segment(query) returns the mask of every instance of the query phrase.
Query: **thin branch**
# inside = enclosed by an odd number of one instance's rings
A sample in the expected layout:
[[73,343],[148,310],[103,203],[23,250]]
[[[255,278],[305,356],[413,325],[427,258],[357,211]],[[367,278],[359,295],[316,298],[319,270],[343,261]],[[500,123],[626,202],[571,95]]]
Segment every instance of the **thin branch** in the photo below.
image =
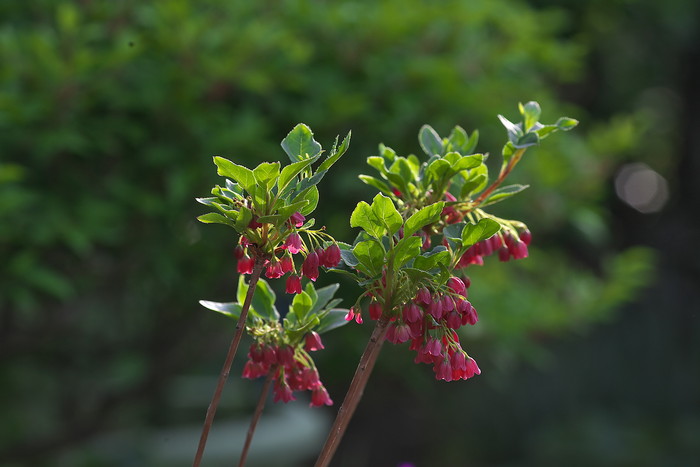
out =
[[252,439],[259,419],[262,414],[270,387],[275,374],[277,371],[277,366],[273,366],[269,372],[262,388],[260,397],[250,423],[245,442],[239,461],[239,467],[243,467],[245,464]]
[[230,372],[231,366],[244,331],[248,312],[251,304],[254,292],[264,266],[265,258],[261,255],[255,255],[255,261],[251,275],[247,293],[245,299],[242,310],[235,329],[235,333],[229,348],[224,365],[221,371],[214,394],[208,408],[198,447],[192,467],[199,467],[203,455],[207,440],[208,435],[220,400],[222,391]]
[[386,333],[389,320],[388,314],[384,313],[377,323],[358,365],[355,374],[326,441],[314,467],[327,467],[331,460],[359,403],[375,363],[379,355]]

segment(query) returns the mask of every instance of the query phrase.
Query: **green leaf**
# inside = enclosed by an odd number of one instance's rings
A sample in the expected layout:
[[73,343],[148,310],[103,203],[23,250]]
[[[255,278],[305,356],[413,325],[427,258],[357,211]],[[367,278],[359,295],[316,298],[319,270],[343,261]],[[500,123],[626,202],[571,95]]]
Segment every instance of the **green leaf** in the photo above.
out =
[[426,174],[435,181],[442,179],[445,174],[450,170],[451,166],[449,162],[440,158],[438,158],[429,163],[426,169]]
[[499,119],[506,129],[507,131],[508,137],[511,142],[515,144],[517,141],[524,133],[520,126],[511,122],[507,119],[501,115],[497,115]]
[[397,157],[389,168],[389,173],[397,176],[392,178],[399,182],[397,186],[403,192],[408,192],[408,184],[413,178],[413,173],[409,164],[406,158],[401,157]]
[[557,128],[563,131],[568,131],[572,129],[578,125],[578,120],[566,117],[560,117],[556,123]]
[[386,183],[374,177],[366,175],[359,175],[360,180],[369,185],[377,189],[381,192],[387,195],[392,195],[392,192],[389,187]]
[[[262,278],[258,280],[251,304],[250,311],[259,317],[271,321],[277,321],[279,318],[279,314],[275,306],[276,297],[274,292],[266,281]],[[243,305],[248,289],[248,284],[246,283],[244,275],[240,275],[239,278],[237,292],[237,299],[239,304]]]
[[461,235],[463,230],[466,223],[462,222],[446,226],[443,230],[443,235],[447,238],[453,240],[458,240],[461,244]]
[[497,189],[493,191],[491,195],[483,202],[482,206],[494,204],[512,196],[528,188],[529,185],[514,184],[512,185],[504,186]]
[[519,138],[518,138],[516,142],[513,142],[513,146],[516,148],[523,148],[533,146],[539,144],[539,135],[535,132],[531,132],[525,134]]
[[253,216],[251,210],[245,206],[241,206],[235,223],[235,227],[238,231],[242,231],[247,228]]
[[353,249],[353,253],[359,262],[358,268],[363,269],[366,274],[371,276],[379,274],[385,262],[385,253],[382,247],[374,240],[359,242]]
[[[231,302],[225,303],[200,300],[199,302],[203,307],[220,313],[235,320],[239,320],[242,309],[242,304]],[[249,310],[246,322],[248,325],[252,325],[256,316],[257,315]]]
[[313,305],[311,309],[311,313],[318,313],[324,309],[328,307],[328,303],[332,300],[334,295],[339,288],[339,284],[336,283],[316,290],[316,297],[314,301]]
[[536,130],[536,132],[540,139],[541,140],[548,136],[550,134],[559,130],[559,128],[555,125],[545,125],[540,128]]
[[456,163],[452,165],[452,170],[455,172],[460,172],[464,170],[469,170],[477,167],[483,163],[484,157],[482,154],[473,154],[475,155],[462,156]]
[[477,243],[490,237],[499,231],[501,227],[499,223],[491,219],[486,218],[482,218],[475,224],[471,223],[467,223],[462,231],[462,243],[464,247],[468,247]]
[[535,101],[531,101],[523,105],[519,103],[519,108],[520,112],[524,119],[524,128],[525,132],[529,132],[537,123],[540,117],[541,113],[541,109],[539,104]]
[[300,293],[295,295],[291,307],[294,314],[299,322],[303,321],[307,314],[311,309],[313,305],[313,302],[310,296],[304,291]]
[[474,130],[470,137],[469,138],[467,145],[463,150],[463,154],[471,154],[475,149],[478,143],[479,135],[479,134],[478,130]]
[[485,188],[488,183],[488,166],[483,162],[481,165],[469,171],[464,183],[459,194],[463,199],[469,196],[473,193],[478,192]]
[[422,243],[422,238],[415,236],[410,236],[404,238],[398,242],[394,249],[394,261],[393,266],[396,271],[410,260],[420,255],[420,251]]
[[320,144],[314,140],[312,131],[307,125],[299,123],[282,141],[281,146],[293,163],[305,159],[314,157],[321,153],[322,148]]
[[308,204],[310,200],[304,199],[300,201],[296,202],[284,206],[278,210],[279,216],[283,219],[281,220],[286,220],[293,214],[297,211],[301,213]]
[[254,169],[252,170],[258,184],[269,190],[274,186],[278,176],[280,175],[280,163],[278,162],[271,163],[263,162]]
[[317,188],[315,185],[308,188],[302,192],[297,195],[291,202],[296,203],[306,200],[309,203],[299,211],[302,215],[306,216],[314,211],[318,204],[319,198],[319,193]]
[[347,136],[344,139],[337,151],[335,149],[335,145],[327,159],[322,162],[318,168],[318,171],[323,171],[327,170],[342,157],[347,150],[349,146],[351,136],[351,132],[348,132]]
[[360,201],[354,210],[351,215],[350,222],[351,227],[359,227],[361,228],[370,235],[375,238],[380,238],[385,234],[386,230],[380,219],[376,215],[370,205],[364,201]]
[[339,248],[340,246],[341,257],[343,261],[347,266],[351,267],[355,267],[359,262],[355,256],[352,252],[352,246],[338,241]]
[[423,125],[419,132],[419,143],[421,147],[428,156],[436,155],[442,155],[444,147],[442,140],[435,130],[430,125]]
[[403,224],[403,220],[400,214],[396,208],[392,200],[380,193],[375,196],[372,203],[371,208],[374,214],[387,229],[390,235],[392,235],[398,231]]
[[349,310],[345,309],[331,309],[329,313],[323,316],[320,320],[320,322],[315,331],[321,334],[348,324],[345,318]]
[[197,217],[198,220],[203,223],[216,223],[230,226],[236,228],[236,224],[232,221],[226,217],[218,213],[212,213],[208,213]]
[[258,315],[259,315],[264,319],[270,321],[277,322],[280,317],[275,305],[276,297],[275,293],[266,280],[262,279],[259,279],[256,285],[256,289],[253,296],[253,300],[251,305]]
[[371,156],[366,159],[367,164],[379,171],[382,175],[386,176],[388,172],[385,164],[385,160],[383,157],[375,156]]
[[287,185],[302,171],[312,163],[319,157],[317,157],[308,159],[293,163],[284,167],[281,171],[278,182],[278,189],[281,193]]
[[413,264],[413,268],[425,271],[429,271],[435,269],[440,264],[449,265],[451,258],[450,252],[446,250],[444,246],[441,245],[439,250],[437,248],[417,257],[416,258]]
[[452,131],[448,139],[445,151],[455,151],[461,154],[465,154],[463,151],[468,143],[468,134],[463,128],[459,126],[455,126]]
[[310,177],[304,178],[300,181],[295,189],[298,193],[310,187],[318,184],[327,172],[327,169],[322,171],[318,171]]
[[425,207],[416,212],[407,219],[404,225],[404,237],[409,237],[411,236],[420,229],[427,225],[437,222],[444,207],[444,202],[438,202]]
[[214,162],[218,168],[217,173],[222,176],[230,178],[235,181],[249,193],[255,185],[256,181],[253,171],[243,166],[234,163],[227,159],[218,156],[214,157]]

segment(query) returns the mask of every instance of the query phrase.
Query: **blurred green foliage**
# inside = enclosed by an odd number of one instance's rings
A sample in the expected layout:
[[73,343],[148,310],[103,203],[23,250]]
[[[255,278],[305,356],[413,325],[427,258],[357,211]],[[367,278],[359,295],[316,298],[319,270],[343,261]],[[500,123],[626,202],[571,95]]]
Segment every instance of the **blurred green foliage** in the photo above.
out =
[[[235,281],[231,234],[226,228],[204,228],[194,220],[202,211],[193,201],[217,181],[210,156],[219,154],[248,165],[285,158],[278,143],[296,122],[307,122],[323,145],[351,129],[354,137],[349,154],[337,165],[332,180],[324,180],[317,218],[340,240],[352,239],[347,217],[358,200],[369,199],[369,191],[355,178],[381,141],[403,154],[419,151],[415,133],[424,122],[443,133],[456,124],[481,133],[478,151],[498,153],[506,137],[495,115],[516,116],[516,102],[540,101],[547,118],[564,113],[581,121],[581,127],[528,154],[512,181],[533,186],[500,214],[525,220],[535,236],[529,261],[474,270],[472,296],[482,321],[473,331],[475,355],[505,362],[542,357],[542,337],[558,336],[610,317],[610,311],[648,280],[652,260],[649,250],[617,251],[603,202],[609,195],[609,181],[618,163],[632,157],[649,158],[654,150],[670,151],[662,142],[672,132],[674,108],[652,91],[629,106],[630,94],[644,90],[632,84],[650,52],[634,46],[634,34],[663,12],[662,31],[681,31],[671,37],[659,32],[666,44],[684,44],[693,33],[681,0],[663,8],[650,1],[538,2],[539,8],[516,0],[350,2],[285,1],[234,2],[222,1],[107,2],[43,0],[0,4],[0,280],[0,460],[34,458],[34,465],[58,465],[46,459],[104,429],[166,423],[170,416],[160,397],[176,372],[216,372],[226,336],[217,317],[198,309],[198,298],[231,300]],[[362,330],[340,331],[342,345],[321,358],[337,363],[323,374],[348,379],[365,338]],[[607,53],[608,41],[639,54],[639,66],[619,67],[616,56]],[[612,83],[609,90],[576,87],[591,82],[591,61],[595,70]],[[379,371],[397,372],[390,352]],[[668,171],[674,166],[670,155],[656,168]],[[575,103],[592,97],[586,111]],[[653,69],[659,84],[664,70]]]

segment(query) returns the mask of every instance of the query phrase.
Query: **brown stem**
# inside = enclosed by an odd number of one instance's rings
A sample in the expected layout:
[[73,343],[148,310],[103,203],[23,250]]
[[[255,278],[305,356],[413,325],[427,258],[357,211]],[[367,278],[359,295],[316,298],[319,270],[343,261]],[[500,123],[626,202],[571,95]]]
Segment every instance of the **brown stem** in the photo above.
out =
[[520,148],[522,149],[518,149],[509,161],[505,168],[500,172],[499,176],[472,204],[473,208],[478,207],[505,179],[509,174],[525,152],[525,148]]
[[199,443],[193,464],[193,467],[199,467],[206,444],[208,435],[220,400],[222,391],[230,372],[231,366],[244,331],[248,312],[258,280],[259,280],[264,265],[265,259],[262,255],[256,255],[255,260],[242,310],[235,329],[235,333],[229,348],[226,359],[220,374],[215,391],[207,411]]
[[385,313],[377,323],[368,343],[363,353],[347,393],[321,452],[314,467],[327,467],[330,462],[362,396],[365,387],[381,349],[386,333],[389,320]]
[[271,384],[274,376],[277,371],[277,367],[275,365],[269,372],[262,388],[260,397],[251,421],[247,434],[244,446],[239,461],[239,467],[243,467],[246,461],[248,452],[256,427],[257,423],[261,416],[263,411],[269,390]]

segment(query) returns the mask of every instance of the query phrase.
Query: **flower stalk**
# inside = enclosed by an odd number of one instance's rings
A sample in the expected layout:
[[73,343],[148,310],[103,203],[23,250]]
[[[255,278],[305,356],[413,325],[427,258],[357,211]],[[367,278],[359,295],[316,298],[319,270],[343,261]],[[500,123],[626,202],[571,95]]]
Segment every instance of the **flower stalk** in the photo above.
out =
[[216,388],[206,414],[205,420],[199,442],[193,465],[193,467],[199,467],[205,449],[208,436],[221,396],[223,389],[229,375],[231,367],[243,334],[248,313],[253,297],[257,283],[264,267],[265,259],[262,255],[256,255],[250,279],[249,287],[244,302],[226,358],[218,379]]
[[380,352],[386,335],[389,318],[388,313],[383,313],[382,317],[378,320],[361,358],[351,383],[324,445],[314,467],[327,467],[333,457],[335,452],[358,405]]
[[243,467],[247,459],[248,452],[252,441],[257,424],[262,414],[272,381],[277,371],[277,367],[273,367],[269,372],[262,387],[260,397],[251,420],[244,445],[241,454],[238,466]]

